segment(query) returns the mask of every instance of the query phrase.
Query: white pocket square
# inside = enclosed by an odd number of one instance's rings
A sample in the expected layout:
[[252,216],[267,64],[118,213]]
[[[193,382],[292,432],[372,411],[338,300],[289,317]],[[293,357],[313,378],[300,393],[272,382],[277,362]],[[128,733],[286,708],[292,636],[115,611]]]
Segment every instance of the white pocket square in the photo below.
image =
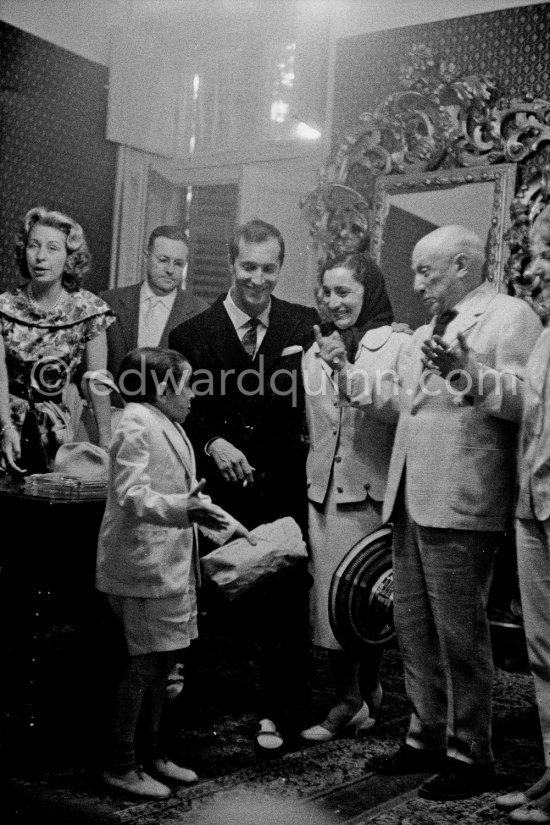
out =
[[282,357],[298,353],[303,351],[303,347],[300,345],[291,345],[283,349],[281,353],[281,357]]

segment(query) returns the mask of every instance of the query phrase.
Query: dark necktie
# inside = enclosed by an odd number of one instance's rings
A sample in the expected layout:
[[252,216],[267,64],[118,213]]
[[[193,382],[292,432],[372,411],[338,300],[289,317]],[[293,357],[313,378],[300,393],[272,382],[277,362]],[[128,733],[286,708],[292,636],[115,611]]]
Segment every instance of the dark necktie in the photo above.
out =
[[253,359],[256,350],[257,340],[257,328],[260,322],[259,322],[258,318],[250,318],[247,330],[241,341],[243,347],[251,359]]
[[[432,335],[444,336],[443,335],[449,323],[458,315],[457,310],[451,309],[445,311],[436,317],[436,322],[433,329]],[[433,369],[425,366],[424,373],[429,373],[434,371]]]
[[435,325],[433,331],[432,335],[436,335],[441,336],[443,335],[448,325],[458,314],[456,310],[452,309],[443,312],[441,315],[437,316]]

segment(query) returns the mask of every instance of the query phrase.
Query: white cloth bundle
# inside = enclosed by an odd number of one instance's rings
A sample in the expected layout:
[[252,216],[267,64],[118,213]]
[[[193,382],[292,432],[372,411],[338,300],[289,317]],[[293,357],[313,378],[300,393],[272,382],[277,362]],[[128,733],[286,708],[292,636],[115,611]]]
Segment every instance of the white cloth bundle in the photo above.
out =
[[227,599],[232,600],[262,582],[267,578],[307,557],[307,550],[299,526],[293,518],[285,517],[268,524],[262,524],[249,532],[258,540],[254,547],[244,538],[238,538],[213,551],[201,559],[202,568],[205,576],[216,584]]

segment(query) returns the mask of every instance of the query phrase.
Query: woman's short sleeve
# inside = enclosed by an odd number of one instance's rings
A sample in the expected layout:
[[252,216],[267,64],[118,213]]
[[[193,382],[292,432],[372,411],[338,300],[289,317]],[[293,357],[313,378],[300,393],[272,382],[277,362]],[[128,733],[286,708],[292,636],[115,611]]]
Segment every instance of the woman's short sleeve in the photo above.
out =
[[115,313],[113,311],[105,301],[92,293],[81,289],[80,296],[86,307],[84,327],[84,340],[87,342],[96,337],[106,330],[116,319]]

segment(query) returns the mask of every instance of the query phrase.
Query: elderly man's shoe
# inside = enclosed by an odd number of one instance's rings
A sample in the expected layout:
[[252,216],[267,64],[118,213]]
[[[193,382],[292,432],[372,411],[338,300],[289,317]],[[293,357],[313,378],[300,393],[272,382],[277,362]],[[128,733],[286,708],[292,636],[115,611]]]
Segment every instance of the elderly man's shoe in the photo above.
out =
[[441,773],[422,784],[419,789],[418,793],[421,798],[439,801],[449,801],[470,798],[493,788],[495,780],[495,769],[493,763],[481,764],[472,764],[453,759],[448,757],[446,767]]
[[366,761],[367,767],[381,774],[390,775],[403,775],[411,773],[434,773],[443,769],[446,758],[446,752],[442,749],[438,750],[418,749],[404,743],[398,750],[386,755],[371,756]]

